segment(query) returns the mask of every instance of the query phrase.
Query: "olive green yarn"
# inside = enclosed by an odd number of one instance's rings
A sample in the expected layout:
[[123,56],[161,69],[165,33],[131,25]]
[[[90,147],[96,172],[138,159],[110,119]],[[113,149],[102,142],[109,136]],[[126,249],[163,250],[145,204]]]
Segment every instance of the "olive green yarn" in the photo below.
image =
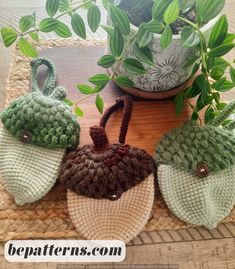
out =
[[[76,116],[71,113],[70,108],[63,100],[66,96],[66,92],[64,88],[60,87],[55,87],[56,77],[54,64],[46,58],[39,58],[31,62],[32,86],[32,92],[13,101],[6,110],[1,113],[1,119],[4,126],[11,134],[20,139],[22,135],[27,129],[31,134],[31,144],[51,148],[63,148],[74,147],[78,145],[79,141],[80,126],[77,122]],[[48,66],[48,78],[45,85],[43,94],[37,85],[36,73],[38,66],[44,64]]]
[[233,126],[231,125],[225,129],[218,127],[232,112],[235,107],[235,102],[233,102],[213,121],[211,125],[200,126],[194,121],[187,122],[182,126],[173,130],[169,133],[164,135],[162,139],[156,148],[155,159],[158,164],[171,164],[182,170],[194,172],[199,163],[203,163],[207,164],[210,172],[216,172],[235,164],[235,136],[231,130]]

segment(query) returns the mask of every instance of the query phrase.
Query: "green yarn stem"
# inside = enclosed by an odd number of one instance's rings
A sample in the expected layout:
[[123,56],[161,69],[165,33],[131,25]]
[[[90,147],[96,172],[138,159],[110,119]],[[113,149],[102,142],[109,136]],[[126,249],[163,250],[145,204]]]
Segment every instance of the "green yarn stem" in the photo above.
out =
[[43,94],[46,95],[50,95],[53,91],[56,85],[56,69],[53,63],[49,60],[45,58],[41,57],[36,59],[31,62],[31,67],[32,85],[32,91],[41,91],[38,85],[37,80],[37,70],[40,65],[46,65],[48,68],[48,74],[47,79],[44,86]]
[[211,125],[215,126],[219,126],[232,114],[235,109],[235,101],[232,102],[225,108],[224,109],[211,123]]

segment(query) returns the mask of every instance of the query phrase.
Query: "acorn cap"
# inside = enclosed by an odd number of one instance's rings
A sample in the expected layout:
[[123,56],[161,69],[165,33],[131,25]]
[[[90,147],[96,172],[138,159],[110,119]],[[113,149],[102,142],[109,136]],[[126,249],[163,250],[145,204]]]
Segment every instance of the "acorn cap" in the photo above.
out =
[[[32,92],[13,101],[8,108],[1,113],[1,119],[4,126],[13,135],[19,139],[24,143],[29,143],[43,147],[56,148],[62,148],[75,147],[79,142],[80,125],[77,122],[76,116],[71,113],[70,108],[63,100],[66,96],[66,92],[64,88],[60,87],[55,88],[55,69],[53,63],[44,58],[39,58],[32,61],[31,65],[32,69]],[[49,76],[45,86],[43,94],[38,87],[36,79],[36,68],[42,64],[46,64],[49,69]]]
[[90,128],[90,134],[93,140],[94,144],[87,145],[77,149],[76,151],[70,152],[65,158],[60,173],[60,180],[64,183],[67,188],[80,195],[98,199],[106,199],[115,200],[119,199],[124,192],[137,185],[147,178],[151,174],[154,172],[154,162],[151,156],[149,155],[143,150],[124,144],[119,143],[113,144],[109,144],[104,128],[95,126]]
[[206,176],[210,173],[219,171],[235,164],[235,137],[232,131],[228,130],[213,125],[199,126],[194,120],[186,123],[182,126],[175,129],[169,133],[165,134],[156,148],[155,159],[158,164],[170,164],[182,170],[190,171],[200,177]]

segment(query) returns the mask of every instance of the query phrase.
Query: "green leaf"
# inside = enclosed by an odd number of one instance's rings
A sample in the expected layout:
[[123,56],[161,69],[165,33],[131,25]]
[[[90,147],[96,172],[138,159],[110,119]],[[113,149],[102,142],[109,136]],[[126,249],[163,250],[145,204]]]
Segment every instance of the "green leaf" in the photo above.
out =
[[195,5],[195,0],[179,0],[180,9],[181,9],[184,14],[186,12]]
[[125,69],[129,72],[137,75],[144,74],[146,73],[146,71],[142,63],[139,61],[133,58],[127,58],[123,61],[123,65]]
[[103,7],[107,10],[109,5],[109,0],[102,0]]
[[203,74],[199,75],[195,80],[195,84],[196,83],[201,92],[201,98],[203,103],[207,103],[206,102],[208,95],[210,87],[208,80],[207,80]]
[[178,0],[173,0],[169,6],[167,8],[164,13],[164,20],[166,24],[170,24],[174,23],[177,19],[179,15],[180,9]]
[[140,48],[137,43],[134,46],[134,51],[136,56],[140,61],[148,64],[151,65],[153,64],[153,56],[151,51],[149,47],[145,46],[147,47]]
[[232,80],[233,83],[235,83],[235,70],[232,66],[230,69],[230,76]]
[[101,114],[103,113],[104,105],[104,104],[103,100],[99,94],[97,94],[95,102],[96,106],[98,110]]
[[5,27],[1,29],[1,35],[5,46],[8,47],[12,45],[16,40],[18,36],[18,34],[14,29]]
[[188,96],[188,98],[193,98],[197,96],[201,93],[201,90],[198,86],[196,82],[196,80],[194,80],[191,91],[190,92]]
[[177,115],[181,114],[182,111],[184,106],[184,97],[183,93],[178,93],[180,94],[177,94],[174,100],[174,101],[176,108],[176,113]]
[[215,48],[208,52],[208,56],[213,57],[220,57],[226,54],[230,51],[235,47],[235,44],[223,44],[225,45],[221,45]]
[[24,16],[20,19],[19,23],[19,27],[20,31],[24,33],[25,32],[29,30],[29,29],[35,25],[35,16],[33,15],[26,15],[28,16]]
[[67,25],[60,21],[59,21],[57,25],[56,24],[55,32],[57,35],[63,38],[68,38],[72,36],[72,34],[70,30]]
[[47,0],[46,3],[46,10],[49,16],[52,17],[55,15],[58,10],[60,1],[58,0]]
[[204,119],[205,117],[205,123],[207,124],[211,122],[215,117],[214,111],[212,107],[208,107],[205,113]]
[[192,70],[191,75],[192,76],[194,76],[196,74],[200,67],[200,63],[195,63],[195,64]]
[[121,87],[132,87],[134,86],[134,82],[129,79],[128,77],[122,76],[119,76],[115,77],[115,82]]
[[225,79],[227,78],[223,78],[218,81],[212,84],[212,87],[216,89],[217,91],[221,92],[225,92],[231,90],[233,87],[234,89],[235,84],[232,82]]
[[89,82],[93,83],[95,85],[100,86],[104,86],[110,81],[110,77],[106,74],[97,74],[89,78]]
[[198,112],[197,111],[193,111],[192,115],[191,116],[191,120],[197,121],[199,117]]
[[127,16],[123,10],[116,6],[111,5],[110,8],[110,16],[112,21],[115,26],[119,27],[120,30],[123,35],[128,35],[130,32],[130,24],[129,20]]
[[162,49],[167,49],[165,48],[169,47],[170,43],[171,43],[173,34],[172,31],[171,27],[168,25],[167,25],[164,30],[161,36],[160,43]]
[[42,22],[39,23],[39,27],[40,31],[45,32],[49,32],[54,31],[56,27],[59,22],[57,19],[51,18],[46,18],[40,21]]
[[193,66],[194,63],[198,61],[199,57],[200,56],[193,56],[189,58],[184,65],[184,68],[187,68]]
[[227,34],[224,41],[223,40],[222,44],[228,44],[233,42],[235,38],[235,34],[229,33],[227,33]]
[[39,41],[39,37],[38,32],[33,32],[29,33],[30,37],[35,41],[38,42]]
[[145,28],[145,23],[143,23],[139,28],[137,36],[137,41],[140,48],[145,47],[153,40],[153,33],[146,29]]
[[213,68],[218,68],[224,71],[226,70],[229,64],[227,61],[222,58],[215,58],[213,65]]
[[70,6],[69,0],[59,0],[59,10],[60,12],[64,12],[69,10]]
[[155,19],[160,19],[162,18],[165,11],[168,6],[171,2],[173,0],[157,0],[159,1],[154,1],[154,2],[152,10],[152,17]]
[[101,19],[101,14],[99,9],[96,5],[92,5],[88,10],[87,16],[88,24],[92,32],[95,33],[99,26]]
[[213,97],[209,96],[208,96],[206,100],[204,100],[202,99],[202,95],[200,94],[198,98],[196,106],[198,112],[199,111],[203,109],[203,108],[209,104],[210,104],[213,99]]
[[164,24],[159,21],[155,20],[153,20],[145,24],[145,29],[146,29],[152,32],[153,33],[161,33],[161,32],[164,28]]
[[102,28],[110,35],[112,35],[114,32],[114,28],[108,25],[101,25],[101,29]]
[[73,14],[71,19],[71,23],[73,30],[76,34],[84,39],[86,39],[86,31],[84,22],[82,18],[79,14],[75,13],[76,14]]
[[199,15],[201,22],[207,23],[208,22],[214,18],[222,11],[225,4],[225,0],[196,0],[196,4],[197,12]]
[[83,117],[84,116],[84,112],[80,109],[82,108],[76,107],[75,110],[75,114],[80,117]]
[[220,80],[221,78],[222,76],[223,78],[224,72],[222,69],[218,68],[213,68],[211,71],[210,75],[212,79],[213,78],[215,80]]
[[95,90],[91,87],[88,85],[78,84],[77,87],[80,92],[84,94],[91,94],[95,92]]
[[66,98],[62,100],[69,106],[73,106],[74,104],[72,101]]
[[211,33],[210,36],[208,45],[211,49],[216,47],[220,45],[225,39],[227,35],[228,27],[228,23],[227,19],[225,15],[223,15],[218,21],[213,28]]
[[102,67],[107,68],[111,67],[116,61],[116,59],[111,55],[106,55],[102,56],[99,60],[97,64]]
[[112,54],[114,57],[118,57],[122,54],[124,46],[124,39],[119,29],[120,28],[115,27],[115,29],[113,33],[111,34],[110,39],[109,46],[110,44],[110,50]]
[[32,44],[28,42],[25,38],[21,37],[18,42],[18,46],[21,52],[25,55],[29,57],[35,58],[38,57],[38,54],[36,50],[32,45]]
[[189,48],[197,46],[200,43],[200,39],[196,30],[189,26],[185,26],[182,30],[181,35],[181,39],[183,47],[187,47]]

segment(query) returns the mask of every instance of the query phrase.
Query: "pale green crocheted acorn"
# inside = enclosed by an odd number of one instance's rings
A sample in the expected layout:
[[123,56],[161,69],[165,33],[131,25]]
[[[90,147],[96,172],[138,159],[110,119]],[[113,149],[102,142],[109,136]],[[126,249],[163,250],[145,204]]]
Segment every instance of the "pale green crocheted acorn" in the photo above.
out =
[[211,124],[206,126],[199,126],[196,122],[191,121],[165,135],[157,146],[155,156],[158,167],[157,175],[160,189],[164,199],[169,208],[175,216],[188,223],[196,225],[204,226],[209,229],[216,227],[219,222],[229,215],[235,204],[235,135],[233,131],[235,126],[234,121],[222,128],[221,124],[235,109],[235,101],[225,108],[223,112],[213,120]]
[[[66,92],[64,88],[60,87],[55,87],[56,80],[56,76],[54,64],[49,60],[45,58],[39,58],[31,61],[32,83],[32,92],[13,101],[6,110],[1,113],[1,119],[4,126],[13,135],[18,138],[23,142],[50,148],[61,148],[76,147],[79,142],[80,125],[77,122],[76,116],[71,113],[70,108],[63,100],[66,96]],[[39,65],[44,64],[48,66],[48,78],[45,84],[44,92],[41,92],[38,86],[36,76],[36,71]]]
[[229,105],[222,114],[213,121],[211,125],[199,126],[196,121],[191,121],[187,122],[180,127],[175,129],[169,133],[164,135],[159,144],[157,145],[156,150],[155,159],[158,164],[171,164],[180,169],[193,172],[194,173],[197,168],[198,164],[207,164],[208,168],[210,172],[216,172],[235,164],[235,136],[231,130],[233,127],[232,123],[225,129],[218,126],[231,112],[235,107],[235,102]]

